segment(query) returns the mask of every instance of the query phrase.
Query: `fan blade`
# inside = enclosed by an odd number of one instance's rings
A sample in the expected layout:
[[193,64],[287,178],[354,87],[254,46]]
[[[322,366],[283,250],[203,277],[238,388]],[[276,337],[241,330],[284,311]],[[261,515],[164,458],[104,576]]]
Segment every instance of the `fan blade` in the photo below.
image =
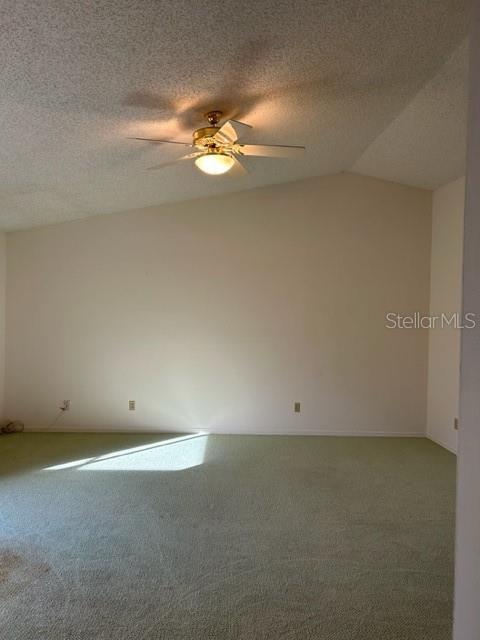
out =
[[217,133],[212,137],[221,144],[231,144],[236,142],[239,138],[253,128],[249,125],[235,120],[229,120],[222,125]]
[[245,167],[237,158],[233,157],[234,161],[235,161],[234,164],[230,170],[227,175],[230,175],[234,177],[240,177],[245,175],[248,173],[246,168]]
[[151,139],[136,137],[129,137],[128,139],[144,141],[145,141],[163,144],[162,143],[176,144],[185,146],[189,147],[193,147],[194,146],[190,143],[184,142],[171,140]]
[[179,162],[196,158],[197,156],[202,155],[202,151],[197,153],[188,154],[186,155],[181,157],[174,160],[149,167],[148,166],[148,170],[155,170],[162,169],[166,167],[171,166]]
[[241,155],[250,156],[275,157],[297,157],[303,155],[305,148],[304,146],[272,145],[261,145],[239,144],[235,144],[235,151]]

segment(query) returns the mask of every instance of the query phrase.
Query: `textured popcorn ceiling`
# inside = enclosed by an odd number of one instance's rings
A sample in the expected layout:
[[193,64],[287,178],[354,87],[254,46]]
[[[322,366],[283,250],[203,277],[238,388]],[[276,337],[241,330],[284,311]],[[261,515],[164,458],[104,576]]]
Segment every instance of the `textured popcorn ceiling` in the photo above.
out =
[[425,85],[400,114],[372,143],[352,167],[353,171],[386,179],[428,188],[434,188],[464,174],[465,169],[468,85],[468,43],[466,40],[454,53],[437,74]]
[[[466,51],[466,0],[296,0],[219,1],[181,0],[101,0],[94,2],[83,0],[3,0],[0,9],[0,96],[0,228],[14,229],[130,209],[352,169],[360,172],[432,188],[463,173]],[[307,145],[304,160],[247,159],[249,174],[243,177],[206,177],[188,163],[151,173],[146,167],[181,156],[182,149],[131,141],[128,136],[155,136],[189,140],[193,128],[202,125],[201,113],[216,107],[255,126],[248,141]]]

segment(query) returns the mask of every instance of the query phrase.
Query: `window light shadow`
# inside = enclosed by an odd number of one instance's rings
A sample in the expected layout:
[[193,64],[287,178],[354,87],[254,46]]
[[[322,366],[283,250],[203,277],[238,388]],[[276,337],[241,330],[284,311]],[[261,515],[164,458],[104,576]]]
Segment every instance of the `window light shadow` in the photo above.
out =
[[178,471],[201,465],[204,461],[207,438],[207,434],[201,433],[183,436],[122,450],[115,451],[102,455],[77,460],[44,468],[45,471],[56,471],[69,469],[93,471]]

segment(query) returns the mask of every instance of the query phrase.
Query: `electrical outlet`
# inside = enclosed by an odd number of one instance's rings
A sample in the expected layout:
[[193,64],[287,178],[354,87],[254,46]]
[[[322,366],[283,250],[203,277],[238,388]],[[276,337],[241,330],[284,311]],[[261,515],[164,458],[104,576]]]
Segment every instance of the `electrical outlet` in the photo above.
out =
[[301,405],[300,402],[295,402],[294,405],[294,412],[296,413],[300,413],[301,409]]
[[459,421],[458,417],[455,417],[454,420],[454,429],[457,430],[459,429]]
[[128,403],[128,407],[130,411],[134,411],[136,408],[136,401],[134,400],[129,400]]
[[59,408],[63,411],[69,411],[70,407],[70,400],[64,400],[62,406]]

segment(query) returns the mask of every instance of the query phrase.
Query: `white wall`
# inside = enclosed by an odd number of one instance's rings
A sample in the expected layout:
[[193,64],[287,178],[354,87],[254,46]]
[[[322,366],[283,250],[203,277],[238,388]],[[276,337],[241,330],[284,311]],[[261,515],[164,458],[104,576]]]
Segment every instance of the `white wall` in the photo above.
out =
[[[7,373],[6,398],[9,415],[33,426],[52,424],[62,399],[71,399],[71,409],[56,426],[76,428],[189,430],[195,428],[235,432],[380,432],[410,434],[425,433],[428,335],[426,331],[385,329],[385,314],[390,311],[428,312],[431,217],[431,192],[351,174],[342,174],[117,215],[97,217],[8,235]],[[127,412],[127,399],[137,400],[137,412]],[[293,402],[302,402],[302,413],[293,414]]]
[[[455,313],[461,314],[461,306],[463,243],[463,216],[465,196],[465,179],[461,178],[436,190],[433,195],[432,221],[430,313],[433,317],[445,313],[448,317]],[[428,388],[427,433],[432,439],[453,451],[457,450],[457,433],[454,429],[454,419],[458,417],[459,407],[460,345],[460,330],[451,326],[437,327],[429,331],[429,365]]]
[[[454,640],[478,640],[480,636],[480,424],[480,323],[476,328],[462,331],[460,394],[460,418],[457,497],[456,575],[455,586]],[[480,2],[473,3],[470,69],[470,98],[464,244],[463,295],[463,311],[480,314],[480,136]]]
[[0,422],[4,417],[4,388],[5,366],[5,327],[6,311],[5,307],[6,281],[6,237],[4,233],[0,232]]

